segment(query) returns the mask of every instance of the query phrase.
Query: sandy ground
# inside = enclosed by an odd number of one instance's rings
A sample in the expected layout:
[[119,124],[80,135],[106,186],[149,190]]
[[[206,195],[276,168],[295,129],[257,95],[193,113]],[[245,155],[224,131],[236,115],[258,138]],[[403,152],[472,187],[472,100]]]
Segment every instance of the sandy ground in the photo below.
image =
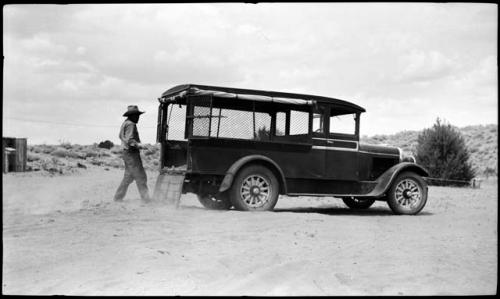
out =
[[[135,183],[131,187],[124,203],[113,203],[111,199],[122,175],[121,171],[95,168],[66,176],[45,176],[39,173],[3,174],[3,294],[118,295],[441,295],[495,294],[497,289],[498,201],[497,182],[483,183],[480,189],[430,187],[428,204],[419,216],[394,216],[384,202],[377,203],[367,211],[357,212],[347,209],[338,198],[295,198],[281,197],[274,212],[213,211],[204,209],[191,194],[183,195],[180,209],[174,210],[162,204],[141,204]],[[152,191],[156,173],[149,173],[149,184]]]

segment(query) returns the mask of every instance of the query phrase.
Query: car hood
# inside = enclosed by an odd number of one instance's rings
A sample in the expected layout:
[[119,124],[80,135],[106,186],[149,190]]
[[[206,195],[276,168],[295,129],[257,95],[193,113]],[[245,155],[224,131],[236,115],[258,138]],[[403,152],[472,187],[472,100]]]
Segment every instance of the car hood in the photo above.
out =
[[400,156],[400,152],[399,148],[393,146],[383,145],[377,145],[360,143],[359,146],[359,151],[376,154],[394,155],[399,157]]

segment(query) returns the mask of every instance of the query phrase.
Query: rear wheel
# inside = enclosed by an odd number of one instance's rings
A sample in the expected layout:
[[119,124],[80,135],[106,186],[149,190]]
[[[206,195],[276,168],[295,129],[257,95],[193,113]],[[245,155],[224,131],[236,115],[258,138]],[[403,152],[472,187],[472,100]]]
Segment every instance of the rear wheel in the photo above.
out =
[[232,203],[237,210],[248,211],[265,211],[273,209],[277,202],[279,194],[279,183],[272,171],[265,167],[260,165],[251,165],[244,168],[238,173],[233,182],[230,192],[230,198]]
[[350,198],[342,198],[342,199],[347,206],[352,209],[366,209],[370,207],[375,201],[375,199],[368,198],[366,199],[357,198],[353,197],[348,197]]
[[427,184],[420,176],[412,172],[402,172],[396,179],[391,186],[387,195],[387,201],[390,208],[395,214],[414,215],[420,212],[426,204],[427,198]]
[[222,193],[218,193],[215,195],[213,195],[209,193],[197,194],[199,202],[205,207],[205,208],[215,210],[228,210],[230,209],[232,205],[230,201],[226,192]]

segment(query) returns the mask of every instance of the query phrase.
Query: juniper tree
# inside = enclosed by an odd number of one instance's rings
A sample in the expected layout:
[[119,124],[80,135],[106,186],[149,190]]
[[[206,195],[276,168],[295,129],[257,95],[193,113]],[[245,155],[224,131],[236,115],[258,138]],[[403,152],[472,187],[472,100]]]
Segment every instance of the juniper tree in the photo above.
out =
[[469,160],[469,153],[464,140],[459,131],[454,128],[449,124],[445,124],[438,118],[432,128],[426,129],[418,136],[416,155],[417,162],[428,170],[431,178],[439,178],[444,179],[469,181],[475,176],[474,171]]

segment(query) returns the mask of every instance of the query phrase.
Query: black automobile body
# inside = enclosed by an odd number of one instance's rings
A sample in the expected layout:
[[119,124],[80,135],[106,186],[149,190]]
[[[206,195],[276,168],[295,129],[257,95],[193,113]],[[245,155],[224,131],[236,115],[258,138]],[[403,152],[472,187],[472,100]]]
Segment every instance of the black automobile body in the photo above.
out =
[[205,208],[228,209],[232,206],[240,210],[272,210],[280,194],[291,196],[325,196],[342,198],[349,207],[357,209],[368,208],[376,200],[385,200],[396,214],[417,214],[425,205],[427,198],[427,185],[422,178],[428,175],[426,170],[412,161],[404,162],[401,150],[395,147],[363,144],[359,142],[360,115],[366,110],[350,102],[332,98],[311,95],[188,84],[174,87],[164,92],[159,99],[157,140],[161,145],[160,169],[183,168],[186,175],[182,193],[195,192]]

